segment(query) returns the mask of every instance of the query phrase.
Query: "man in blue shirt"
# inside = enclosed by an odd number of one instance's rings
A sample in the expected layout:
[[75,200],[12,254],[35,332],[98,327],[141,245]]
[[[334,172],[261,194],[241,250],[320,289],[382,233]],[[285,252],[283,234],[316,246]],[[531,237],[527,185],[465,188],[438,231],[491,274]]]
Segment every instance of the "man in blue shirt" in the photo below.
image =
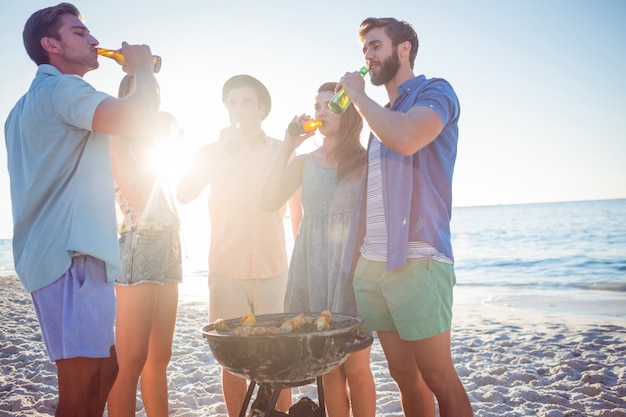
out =
[[133,46],[123,43],[121,50],[126,60],[125,71],[136,75],[136,92],[127,98],[118,99],[96,90],[82,79],[85,73],[98,67],[97,41],[82,22],[79,11],[71,4],[62,3],[35,12],[26,22],[23,34],[24,44],[30,57],[38,66],[37,74],[28,91],[15,105],[4,124],[14,225],[13,246],[15,269],[25,287],[31,294],[49,357],[57,366],[59,399],[55,415],[102,416],[107,396],[117,372],[113,331],[115,311],[114,280],[120,270],[120,259],[116,232],[113,179],[109,154],[109,134],[133,136],[155,123],[159,101],[150,48],[144,45]]
[[362,22],[359,33],[372,84],[385,86],[390,102],[383,108],[365,94],[363,78],[357,73],[346,74],[340,82],[345,92],[372,130],[368,147],[368,161],[364,184],[348,239],[346,264],[354,267],[354,285],[359,315],[364,318],[363,331],[376,331],[385,352],[391,375],[399,386],[405,415],[435,416],[433,393],[437,399],[441,417],[464,417],[473,415],[470,402],[452,362],[450,344],[453,287],[455,282],[450,234],[452,176],[456,157],[458,133],[459,103],[452,87],[444,80],[415,76],[413,70],[418,44],[417,36],[410,24],[391,18],[368,18]]

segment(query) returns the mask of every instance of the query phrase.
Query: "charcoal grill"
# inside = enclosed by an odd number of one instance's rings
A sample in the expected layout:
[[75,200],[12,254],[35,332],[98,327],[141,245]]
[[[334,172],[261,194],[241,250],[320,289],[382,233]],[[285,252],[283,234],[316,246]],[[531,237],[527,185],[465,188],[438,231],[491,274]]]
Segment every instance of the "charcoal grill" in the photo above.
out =
[[[271,387],[275,391],[268,405],[268,414],[274,408],[280,392],[283,388],[295,387],[317,382],[320,407],[325,417],[321,376],[344,363],[349,354],[364,349],[372,344],[373,340],[372,336],[361,336],[358,331],[362,321],[360,317],[333,313],[330,330],[319,331],[313,326],[307,326],[291,332],[277,335],[236,335],[229,331],[217,331],[213,322],[202,327],[201,332],[206,339],[215,358],[226,370],[250,381],[240,417],[244,417],[256,384]],[[294,313],[256,315],[257,326],[280,326],[285,320],[293,318]],[[239,318],[224,320],[229,329],[233,329],[240,325]],[[314,317],[320,313],[304,313]]]

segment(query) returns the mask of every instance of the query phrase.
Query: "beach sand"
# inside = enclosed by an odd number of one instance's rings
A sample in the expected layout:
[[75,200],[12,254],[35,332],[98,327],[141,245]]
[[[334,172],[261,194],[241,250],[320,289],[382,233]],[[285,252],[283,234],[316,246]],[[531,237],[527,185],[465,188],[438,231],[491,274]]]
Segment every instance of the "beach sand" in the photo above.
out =
[[[452,353],[457,370],[465,386],[477,417],[506,417],[535,416],[558,417],[626,417],[626,325],[623,321],[549,315],[470,303],[455,305],[452,335]],[[0,416],[53,416],[56,400],[56,367],[48,361],[30,298],[15,276],[1,276],[0,284]],[[179,306],[172,358],[168,372],[171,416],[226,416],[226,411],[220,389],[220,370],[199,330],[206,323],[207,304],[199,299],[181,297]],[[397,387],[389,375],[380,344],[375,340],[372,350],[371,365],[377,388],[377,415],[388,417],[402,416]],[[301,396],[317,397],[315,384],[293,389],[294,402]],[[139,398],[137,416],[146,415]]]

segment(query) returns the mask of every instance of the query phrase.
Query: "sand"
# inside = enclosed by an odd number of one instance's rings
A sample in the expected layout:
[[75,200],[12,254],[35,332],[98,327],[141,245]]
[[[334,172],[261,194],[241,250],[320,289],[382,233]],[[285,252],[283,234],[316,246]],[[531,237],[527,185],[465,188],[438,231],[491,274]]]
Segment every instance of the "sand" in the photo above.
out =
[[[495,417],[544,416],[549,417],[626,416],[626,324],[621,318],[615,320],[548,315],[476,303],[455,305],[452,335],[452,352],[457,369],[469,396],[476,417]],[[1,276],[0,284],[0,416],[53,416],[56,402],[56,368],[47,358],[30,298],[15,276]],[[227,416],[220,386],[220,369],[199,330],[206,322],[206,304],[199,299],[181,297],[169,375],[170,401],[169,415],[174,416]],[[397,387],[389,375],[381,346],[376,339],[372,347],[371,364],[377,387],[377,415],[388,417],[402,416]],[[293,389],[294,400],[305,395],[316,399],[316,388],[313,384]],[[139,397],[137,404],[138,416],[146,415]]]

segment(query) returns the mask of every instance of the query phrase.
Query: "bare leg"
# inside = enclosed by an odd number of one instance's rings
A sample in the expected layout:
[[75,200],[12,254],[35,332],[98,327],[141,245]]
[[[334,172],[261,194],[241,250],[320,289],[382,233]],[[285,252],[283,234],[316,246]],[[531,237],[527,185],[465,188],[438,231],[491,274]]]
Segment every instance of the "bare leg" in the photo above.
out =
[[425,383],[419,370],[408,342],[401,340],[397,332],[393,331],[378,331],[378,336],[386,356],[391,376],[398,385],[400,391],[402,406],[406,417],[435,417],[435,406],[433,394]]
[[291,389],[289,388],[284,388],[281,392],[278,399],[276,407],[279,411],[287,412],[290,407],[292,403],[291,393]]
[[110,358],[103,358],[101,377],[101,385],[100,394],[98,399],[98,403],[95,415],[99,417],[103,415],[110,391],[116,379],[119,370],[117,360],[116,349],[114,345],[110,349]]
[[374,417],[376,414],[376,393],[374,381],[370,367],[370,355],[371,347],[351,354],[343,365],[343,368],[347,378],[347,382],[349,387],[351,408],[353,416],[366,417]]
[[154,312],[147,359],[141,374],[141,393],[146,412],[151,417],[167,417],[169,408],[167,378],[167,368],[171,358],[173,337],[176,319],[178,299],[178,283],[167,283],[158,287],[156,307]]
[[114,349],[111,349],[112,356],[108,358],[87,358],[81,357],[56,361],[58,372],[58,381],[59,399],[55,415],[59,417],[101,417],[104,411],[105,401],[116,374],[116,366]]
[[154,313],[157,300],[157,293],[159,288],[158,284],[142,284],[134,286],[116,286],[117,303],[116,314],[116,347],[119,366],[119,373],[108,399],[108,417],[126,417],[135,415],[137,388],[138,381],[147,358],[152,324],[152,317]]
[[350,408],[349,393],[347,387],[347,383],[346,376],[343,369],[343,366],[340,366],[322,376],[324,389],[324,396],[325,404],[329,417],[350,417]]
[[457,374],[452,361],[450,343],[450,329],[433,337],[421,340],[408,342],[418,366],[427,385],[436,396],[441,417],[472,417],[473,413],[468,396]]
[[229,417],[238,417],[242,408],[247,390],[247,382],[244,378],[234,375],[223,369],[222,372],[222,386],[225,403]]

